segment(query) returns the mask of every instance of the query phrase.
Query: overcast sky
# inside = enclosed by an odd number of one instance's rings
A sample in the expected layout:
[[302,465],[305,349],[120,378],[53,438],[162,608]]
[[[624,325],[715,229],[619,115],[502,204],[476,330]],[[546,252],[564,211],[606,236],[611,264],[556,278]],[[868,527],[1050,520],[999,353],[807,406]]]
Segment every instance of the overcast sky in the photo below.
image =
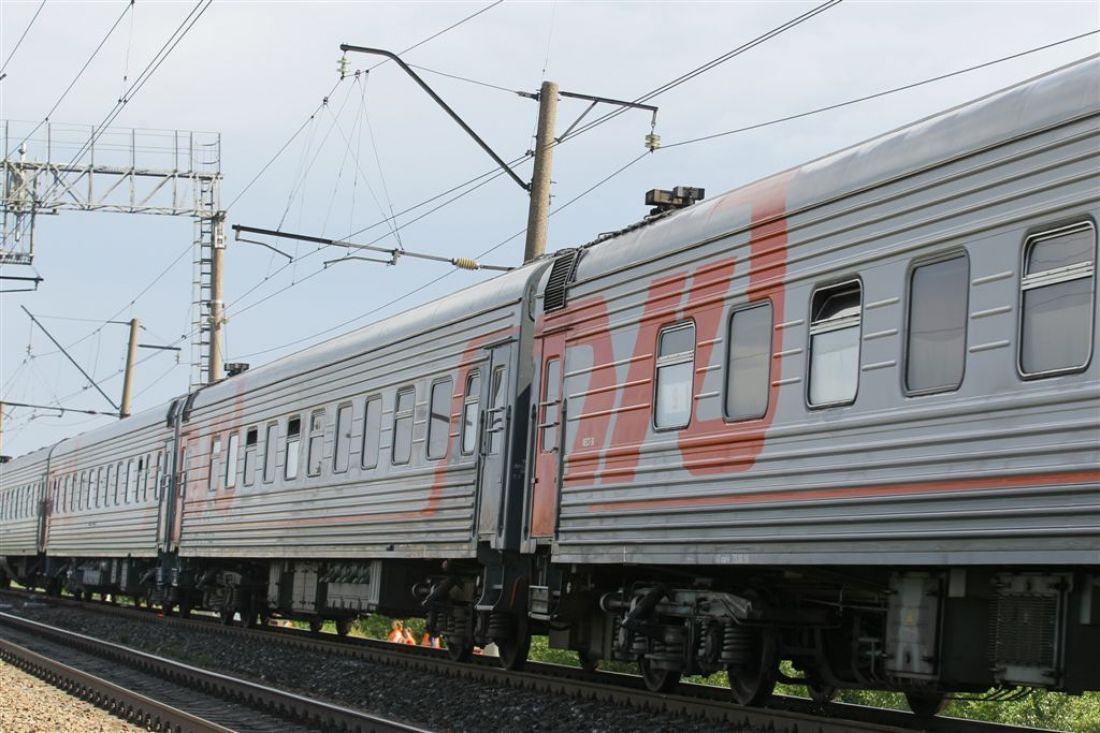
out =
[[[230,206],[227,222],[341,238],[491,169],[492,161],[393,63],[337,84],[341,42],[401,51],[486,6],[489,2],[215,2],[117,117],[115,127],[221,133],[222,206]],[[530,147],[538,104],[509,90],[533,91],[547,78],[565,90],[631,100],[816,6],[805,2],[528,2],[509,0],[406,54],[407,62],[505,88],[500,90],[422,72],[424,77],[503,158],[516,158]],[[857,2],[850,0],[657,98],[657,131],[667,143],[774,119],[960,69],[1100,28],[1100,4],[1093,2]],[[35,268],[5,266],[1,274],[44,277],[37,293],[0,294],[0,399],[109,411],[111,407],[28,321],[21,304],[36,315],[118,402],[127,329],[96,320],[140,318],[146,343],[178,343],[190,329],[192,219],[65,211],[37,219]],[[549,250],[580,244],[643,217],[645,190],[678,185],[705,186],[709,197],[1098,51],[1096,35],[924,87],[803,119],[650,155],[550,219]],[[487,277],[409,258],[394,267],[351,261],[324,270],[321,263],[343,252],[284,241],[279,246],[297,258],[292,264],[263,247],[230,242],[226,260],[227,360],[260,364]],[[5,69],[0,86],[0,116],[7,120],[40,122],[128,3],[47,1]],[[196,3],[137,1],[51,118],[87,126],[100,122]],[[503,176],[398,232],[405,249],[474,257],[524,229],[528,197],[514,182]],[[554,162],[554,203],[565,203],[643,152],[649,114],[631,111],[557,149]],[[3,454],[17,455],[110,420],[20,408],[6,412]],[[178,365],[172,352],[142,351],[135,385],[137,410],[156,406],[188,389],[190,353],[185,338]],[[0,2],[0,58],[7,59],[41,2]],[[523,248],[522,235],[484,256],[488,264],[519,264]],[[385,222],[357,235],[353,241],[397,245]],[[586,108],[582,101],[561,100],[558,132]],[[250,189],[245,186],[305,122],[300,134]],[[373,58],[352,55],[351,71],[375,64]],[[424,208],[396,218],[398,226],[425,212]]]

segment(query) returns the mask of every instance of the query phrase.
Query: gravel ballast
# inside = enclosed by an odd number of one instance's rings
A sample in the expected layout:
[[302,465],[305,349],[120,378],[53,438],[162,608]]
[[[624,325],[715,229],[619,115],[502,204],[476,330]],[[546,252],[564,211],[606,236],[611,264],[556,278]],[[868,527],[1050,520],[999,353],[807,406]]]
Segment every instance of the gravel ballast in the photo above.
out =
[[143,729],[129,724],[89,703],[73,697],[5,662],[0,661],[0,731],[7,733],[55,733],[60,730],[69,733],[140,733]]
[[644,711],[605,702],[577,699],[459,679],[349,657],[292,649],[269,639],[234,639],[201,630],[172,626],[152,615],[148,620],[124,620],[91,611],[51,607],[36,603],[18,604],[9,612],[212,670],[230,674],[437,731],[472,732],[515,730],[542,733],[573,732],[610,733],[674,731],[678,733],[713,732],[715,723],[656,711]]

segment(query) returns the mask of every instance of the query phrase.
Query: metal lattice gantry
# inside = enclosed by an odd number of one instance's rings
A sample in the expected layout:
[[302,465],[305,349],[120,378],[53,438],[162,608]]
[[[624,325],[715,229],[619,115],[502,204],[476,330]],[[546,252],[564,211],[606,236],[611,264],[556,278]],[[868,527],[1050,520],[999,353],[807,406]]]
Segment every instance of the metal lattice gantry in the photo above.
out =
[[221,171],[220,134],[188,131],[101,128],[91,125],[23,122],[4,120],[3,200],[0,204],[0,265],[32,265],[35,252],[35,221],[38,216],[66,211],[96,211],[194,217],[195,223],[192,310],[192,387],[222,378],[220,335],[223,317],[220,299],[221,260],[224,247],[224,214],[220,202]]

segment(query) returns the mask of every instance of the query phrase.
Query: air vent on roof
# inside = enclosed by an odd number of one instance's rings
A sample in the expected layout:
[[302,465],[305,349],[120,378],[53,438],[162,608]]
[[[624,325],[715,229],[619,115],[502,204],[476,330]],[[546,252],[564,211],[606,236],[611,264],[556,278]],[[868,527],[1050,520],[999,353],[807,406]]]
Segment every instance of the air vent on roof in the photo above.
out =
[[653,216],[671,210],[685,208],[703,199],[705,195],[705,189],[694,187],[678,186],[670,190],[654,189],[647,192],[645,198],[646,205],[654,206],[649,215]]
[[560,251],[554,261],[544,295],[544,311],[548,312],[564,308],[566,304],[566,294],[568,285],[574,280],[576,273],[576,266],[579,259],[580,251],[575,249]]

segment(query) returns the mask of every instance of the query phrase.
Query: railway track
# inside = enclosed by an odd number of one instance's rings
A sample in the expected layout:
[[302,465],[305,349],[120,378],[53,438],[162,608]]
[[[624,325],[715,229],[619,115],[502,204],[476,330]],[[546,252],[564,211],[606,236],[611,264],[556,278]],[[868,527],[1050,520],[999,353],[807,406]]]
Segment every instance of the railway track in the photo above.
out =
[[[1031,728],[945,717],[921,719],[907,712],[840,703],[819,705],[803,698],[776,696],[767,708],[747,708],[730,703],[725,688],[683,683],[671,694],[654,694],[645,689],[639,676],[609,672],[585,672],[577,668],[531,661],[523,672],[509,672],[498,667],[494,658],[476,658],[472,664],[451,662],[445,651],[415,646],[398,645],[355,637],[341,637],[302,630],[269,627],[250,629],[220,624],[214,617],[181,618],[153,616],[145,610],[66,599],[49,598],[46,603],[71,606],[139,621],[165,623],[223,637],[255,640],[258,636],[290,649],[351,657],[420,671],[553,694],[627,705],[655,713],[689,716],[744,730],[791,731],[801,733],[838,733],[868,731],[927,731],[931,733],[1020,733]],[[42,595],[13,591],[20,597],[43,601]]]
[[423,729],[210,671],[6,613],[0,612],[0,658],[73,694],[151,730],[202,733],[308,733],[332,731],[351,733],[427,733]]

